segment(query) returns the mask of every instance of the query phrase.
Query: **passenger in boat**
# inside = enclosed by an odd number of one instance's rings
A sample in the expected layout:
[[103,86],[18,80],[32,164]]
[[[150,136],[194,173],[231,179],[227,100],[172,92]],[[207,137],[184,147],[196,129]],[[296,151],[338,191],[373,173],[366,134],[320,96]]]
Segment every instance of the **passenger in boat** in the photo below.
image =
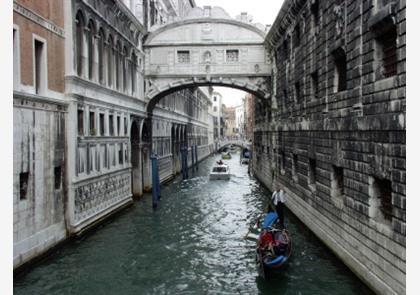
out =
[[219,165],[223,165],[223,161],[222,160],[218,160],[220,161],[217,161],[218,166]]
[[278,186],[276,191],[273,192],[272,197],[273,204],[275,205],[277,214],[279,218],[281,226],[284,228],[284,204],[286,200],[286,193],[282,190],[280,186]]

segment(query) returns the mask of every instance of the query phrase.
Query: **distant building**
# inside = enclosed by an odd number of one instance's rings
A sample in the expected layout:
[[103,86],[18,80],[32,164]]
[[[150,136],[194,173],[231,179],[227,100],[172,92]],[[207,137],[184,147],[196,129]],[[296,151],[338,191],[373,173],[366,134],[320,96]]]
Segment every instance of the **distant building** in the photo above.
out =
[[235,117],[236,131],[239,137],[240,136],[245,136],[245,129],[244,131],[245,123],[245,98],[242,98],[241,100],[241,104],[235,107]]
[[225,124],[226,130],[225,136],[228,137],[233,137],[238,135],[236,125],[236,108],[234,107],[226,107],[224,113]]
[[213,115],[214,121],[214,139],[217,140],[224,136],[223,116],[222,115],[222,95],[218,92],[214,91],[211,93],[212,107],[211,114]]
[[254,118],[254,96],[251,94],[246,94],[244,103],[245,117],[245,127],[244,125],[245,132],[245,136],[247,140],[252,140],[253,138]]

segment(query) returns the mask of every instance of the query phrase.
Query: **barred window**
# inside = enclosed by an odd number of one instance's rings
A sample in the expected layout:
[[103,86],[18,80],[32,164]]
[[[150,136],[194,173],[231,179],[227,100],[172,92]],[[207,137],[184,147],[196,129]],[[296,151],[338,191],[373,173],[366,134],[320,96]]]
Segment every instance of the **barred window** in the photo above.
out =
[[177,51],[178,63],[190,63],[190,52],[188,51]]
[[239,60],[239,50],[226,50],[226,58],[227,62],[238,62]]

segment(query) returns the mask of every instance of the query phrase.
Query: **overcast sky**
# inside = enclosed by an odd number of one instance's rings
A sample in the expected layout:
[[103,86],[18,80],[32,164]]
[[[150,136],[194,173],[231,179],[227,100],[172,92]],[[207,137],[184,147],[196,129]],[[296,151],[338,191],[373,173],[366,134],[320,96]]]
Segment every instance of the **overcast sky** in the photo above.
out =
[[[206,6],[221,6],[233,19],[242,12],[246,12],[251,15],[252,15],[254,23],[260,23],[264,25],[273,23],[284,1],[285,0],[259,0],[255,1],[247,0],[195,0],[197,6],[201,7]],[[220,92],[223,97],[223,102],[228,106],[236,106],[240,104],[241,98],[245,96],[246,93],[242,91],[226,87],[214,87],[216,91]]]

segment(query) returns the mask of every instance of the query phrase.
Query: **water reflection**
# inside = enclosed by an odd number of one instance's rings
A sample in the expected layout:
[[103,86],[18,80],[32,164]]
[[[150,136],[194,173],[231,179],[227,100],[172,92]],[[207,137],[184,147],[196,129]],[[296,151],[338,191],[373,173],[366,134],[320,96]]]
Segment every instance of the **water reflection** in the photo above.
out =
[[66,245],[27,274],[15,279],[13,291],[17,294],[372,294],[369,290],[339,261],[294,217],[288,211],[286,220],[294,239],[294,252],[288,266],[281,275],[264,280],[258,277],[255,265],[255,243],[242,239],[265,207],[269,192],[254,179],[249,179],[246,166],[239,165],[239,154],[234,154],[232,160],[226,160],[233,175],[229,181],[209,181],[208,174],[217,157],[211,157],[200,164],[198,171],[190,173],[190,180],[183,181],[178,178],[162,188],[162,199],[156,212],[152,210],[151,197],[147,196],[123,213],[104,224],[101,228]]

